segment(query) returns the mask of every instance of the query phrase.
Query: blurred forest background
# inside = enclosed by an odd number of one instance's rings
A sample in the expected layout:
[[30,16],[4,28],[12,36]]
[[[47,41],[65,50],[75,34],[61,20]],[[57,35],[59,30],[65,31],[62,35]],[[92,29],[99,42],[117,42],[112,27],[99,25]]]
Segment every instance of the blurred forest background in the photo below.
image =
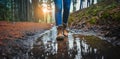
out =
[[[0,0],[0,20],[13,21],[13,22],[24,21],[28,21],[41,22],[45,22],[49,23],[54,22],[54,1],[52,0]],[[70,0],[72,1],[71,6],[71,10],[69,11],[73,12],[79,10],[83,8],[89,7],[90,5],[97,4],[95,3],[102,1],[100,0]]]

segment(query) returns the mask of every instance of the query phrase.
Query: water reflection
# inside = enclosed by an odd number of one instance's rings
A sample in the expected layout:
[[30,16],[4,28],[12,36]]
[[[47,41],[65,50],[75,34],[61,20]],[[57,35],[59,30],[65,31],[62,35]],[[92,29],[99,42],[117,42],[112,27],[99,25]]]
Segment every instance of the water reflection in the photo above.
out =
[[35,59],[108,59],[109,55],[110,56],[108,52],[109,51],[110,53],[111,49],[111,48],[107,50],[107,49],[104,51],[99,50],[96,48],[91,47],[89,44],[88,45],[84,38],[79,38],[79,34],[78,37],[74,37],[74,34],[73,33],[69,33],[68,37],[65,37],[63,41],[56,41],[56,34],[57,30],[56,32],[56,27],[54,27],[49,31],[48,31],[41,37],[40,37],[36,43],[35,45],[34,43],[34,48],[30,51],[29,56],[30,54],[30,58]]
[[80,42],[79,38],[75,38],[77,39],[74,41],[76,41],[77,49],[77,56],[76,54],[75,59],[81,59],[82,57],[81,51],[82,51]]
[[68,37],[68,46],[69,48],[67,49],[72,50],[74,46],[73,47],[74,39],[74,38],[71,32],[70,34],[69,32]]

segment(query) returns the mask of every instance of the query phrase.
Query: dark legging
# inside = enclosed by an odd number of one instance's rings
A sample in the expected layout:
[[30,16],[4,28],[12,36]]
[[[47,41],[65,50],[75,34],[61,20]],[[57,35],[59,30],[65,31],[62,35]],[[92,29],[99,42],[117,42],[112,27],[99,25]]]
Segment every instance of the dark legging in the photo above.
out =
[[[68,17],[70,12],[70,8],[71,0],[54,0],[55,4],[55,15],[56,25],[59,26],[63,24],[67,24],[68,20]],[[63,11],[63,16],[62,13],[62,9]],[[62,2],[63,2],[63,3],[62,4]],[[63,7],[62,8],[62,6],[63,6]],[[63,17],[63,18],[62,19],[62,17]]]

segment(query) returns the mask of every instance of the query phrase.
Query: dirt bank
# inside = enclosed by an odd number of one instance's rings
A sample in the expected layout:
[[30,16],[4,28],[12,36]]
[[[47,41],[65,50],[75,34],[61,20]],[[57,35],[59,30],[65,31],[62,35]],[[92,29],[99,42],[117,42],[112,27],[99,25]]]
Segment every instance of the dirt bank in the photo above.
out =
[[97,33],[99,33],[99,35],[104,36],[106,39],[108,41],[115,45],[119,45],[120,47],[120,2],[116,2],[115,0],[104,0],[104,1],[97,4],[91,6],[87,8],[83,9],[71,14],[69,20],[70,20],[69,23],[72,29],[76,29],[86,31],[91,31],[91,30]]

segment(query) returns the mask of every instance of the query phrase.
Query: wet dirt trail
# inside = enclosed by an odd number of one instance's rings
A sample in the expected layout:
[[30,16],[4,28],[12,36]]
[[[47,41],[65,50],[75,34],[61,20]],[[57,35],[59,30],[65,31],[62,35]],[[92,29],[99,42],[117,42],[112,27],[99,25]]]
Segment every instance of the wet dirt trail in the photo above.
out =
[[57,32],[54,26],[53,28],[47,31],[46,31],[38,38],[36,40],[31,46],[28,50],[28,51],[23,54],[18,55],[20,54],[12,55],[12,56],[8,58],[7,56],[2,57],[2,59],[8,59],[6,58],[11,59],[120,59],[120,48],[119,46],[115,46],[106,41],[99,38],[95,36],[91,35],[87,35],[77,34],[70,32],[69,31],[68,37],[65,37],[64,40],[60,40],[58,41],[56,40],[57,34],[56,34]]
[[[56,35],[55,31],[52,32],[51,30],[50,32],[45,34],[37,40],[35,45],[34,43],[34,45],[29,54],[30,54],[30,57],[28,58],[35,59],[119,59],[120,57],[120,47],[116,46],[114,46],[108,42],[104,41],[106,40],[101,40],[100,38],[93,36],[87,36],[78,34],[70,33],[69,33],[68,37],[65,37],[64,40],[59,40],[58,42],[55,38],[54,40],[55,36],[56,38],[55,33]],[[53,34],[54,34],[54,36],[52,36]]]

